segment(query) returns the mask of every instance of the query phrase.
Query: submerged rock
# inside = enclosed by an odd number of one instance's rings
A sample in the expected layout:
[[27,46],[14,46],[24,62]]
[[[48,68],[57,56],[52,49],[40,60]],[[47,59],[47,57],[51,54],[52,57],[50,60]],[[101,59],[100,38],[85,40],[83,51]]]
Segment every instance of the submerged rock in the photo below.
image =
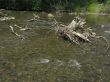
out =
[[54,60],[53,64],[57,66],[62,66],[66,63],[62,61],[57,59],[58,60]]
[[48,13],[48,18],[54,18],[54,15],[50,13],[49,15]]
[[80,63],[76,60],[71,60],[73,59],[69,60],[68,65],[70,67],[75,67],[79,69],[82,67]]
[[110,31],[103,31],[106,33],[110,34]]
[[45,64],[51,62],[49,61],[51,60],[42,58],[40,59],[39,59],[38,63]]

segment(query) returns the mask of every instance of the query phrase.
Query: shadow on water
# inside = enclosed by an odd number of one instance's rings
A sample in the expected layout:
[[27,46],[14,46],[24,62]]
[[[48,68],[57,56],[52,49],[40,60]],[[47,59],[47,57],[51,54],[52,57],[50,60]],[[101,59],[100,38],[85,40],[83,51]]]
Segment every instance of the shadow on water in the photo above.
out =
[[[27,22],[27,20],[32,18],[32,13],[37,13],[35,12],[22,12],[8,11],[9,15],[14,16],[15,16],[16,20],[1,22],[0,23],[0,82],[109,82],[110,80],[110,52],[104,53],[104,52],[106,48],[106,43],[102,40],[96,40],[91,43],[83,43],[82,42],[80,46],[74,45],[70,45],[70,43],[65,41],[60,38],[57,37],[54,31],[50,31],[51,26],[45,23],[40,22]],[[110,33],[104,31],[110,31],[109,23],[110,19],[110,17],[108,16],[103,16],[85,15],[87,16],[82,16],[86,18],[88,25],[92,26],[94,31],[99,35],[101,35],[107,38],[110,43]],[[28,27],[32,28],[31,30],[22,32],[20,30],[19,32],[17,28],[13,28],[20,34],[24,36],[26,38],[23,40],[19,39],[18,37],[11,33],[9,26],[10,25],[12,25],[17,24],[22,26],[27,24],[28,23]],[[63,13],[59,14],[55,14],[57,20],[67,24],[74,18],[74,15],[64,14],[66,13]],[[42,19],[49,20],[46,16],[48,15],[45,13],[38,13]],[[104,25],[103,27],[101,26]]]

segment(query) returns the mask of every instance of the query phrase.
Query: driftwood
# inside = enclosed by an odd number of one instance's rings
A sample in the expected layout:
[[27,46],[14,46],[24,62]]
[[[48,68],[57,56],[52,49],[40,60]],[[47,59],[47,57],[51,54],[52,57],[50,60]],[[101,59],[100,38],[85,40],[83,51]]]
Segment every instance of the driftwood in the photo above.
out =
[[14,29],[14,27],[20,28],[18,29],[21,31],[26,31],[31,29],[32,28],[28,28],[27,25],[23,28],[24,27],[19,26],[16,24],[13,26],[9,26],[12,33],[16,35],[18,37],[22,39],[22,40],[25,39],[22,35],[18,34]]
[[2,17],[1,16],[0,21],[4,21],[13,20],[16,18],[14,17]]
[[28,23],[25,27],[18,26],[17,24],[13,25],[18,28],[19,28],[20,31],[26,31],[32,29],[27,27]]
[[9,26],[12,33],[19,37],[21,37],[21,35],[20,35],[16,32],[14,31],[14,27],[13,26]]
[[86,25],[86,21],[83,19],[79,17],[77,17],[73,20],[72,21],[72,22],[68,25],[59,24],[54,18],[55,23],[54,21],[54,29],[60,37],[61,37],[68,40],[72,43],[78,44],[79,45],[81,41],[86,42],[92,42],[93,39],[98,39],[102,38],[107,44],[107,49],[105,50],[105,54],[107,52],[110,47],[108,42],[106,38],[102,36],[96,36],[96,33],[92,31],[92,29]]
[[0,21],[4,21],[13,20],[15,19],[15,17],[9,16],[5,13],[7,12],[4,12],[4,9],[0,9]]
[[81,17],[77,17],[73,20],[72,21],[69,25],[66,25],[68,26],[61,24],[59,24],[54,18],[55,22],[54,25],[55,23],[55,29],[59,36],[60,36],[67,39],[73,43],[79,44],[80,41],[91,42],[91,39],[96,36],[95,32],[92,31],[92,29],[87,27],[85,20],[80,18]]
[[0,17],[6,17],[7,15],[4,10],[5,9],[0,9]]

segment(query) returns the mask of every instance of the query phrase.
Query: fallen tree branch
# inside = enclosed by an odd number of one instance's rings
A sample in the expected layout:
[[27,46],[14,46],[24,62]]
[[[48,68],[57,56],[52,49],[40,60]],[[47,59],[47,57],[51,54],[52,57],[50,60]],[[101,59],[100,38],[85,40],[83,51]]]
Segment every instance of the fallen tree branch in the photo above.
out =
[[14,27],[10,26],[9,26],[11,30],[12,33],[19,37],[22,36],[20,35],[16,32],[14,31]]
[[19,28],[21,32],[22,31],[26,31],[32,29],[27,27],[28,23],[24,28],[20,26],[19,27],[16,23],[14,26]]
[[18,29],[22,29],[22,27],[17,25],[16,23],[14,26],[20,28]]

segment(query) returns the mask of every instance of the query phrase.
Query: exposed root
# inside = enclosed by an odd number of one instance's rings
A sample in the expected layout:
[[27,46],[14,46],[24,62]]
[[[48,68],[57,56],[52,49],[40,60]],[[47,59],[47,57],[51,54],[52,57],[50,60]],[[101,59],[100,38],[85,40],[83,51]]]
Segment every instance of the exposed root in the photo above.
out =
[[72,43],[74,43],[78,45],[79,45],[81,41],[88,42],[92,42],[93,39],[97,38],[97,39],[101,38],[107,43],[107,47],[105,51],[105,53],[109,50],[110,46],[106,38],[102,36],[96,36],[96,33],[92,31],[92,29],[86,25],[86,24],[85,20],[79,17],[77,17],[73,20],[72,21],[69,25],[66,25],[68,26],[61,24],[59,24],[54,18],[54,29],[60,37],[61,37],[68,40]]
[[55,22],[54,23],[55,27],[54,25],[54,29],[58,34],[60,36],[67,39],[73,43],[78,44],[81,42],[79,41],[91,42],[90,38],[91,40],[93,38],[97,35],[92,31],[92,29],[87,27],[85,20],[80,18],[81,17],[77,17],[73,20],[72,21],[68,26],[61,24],[60,24],[54,19]]

